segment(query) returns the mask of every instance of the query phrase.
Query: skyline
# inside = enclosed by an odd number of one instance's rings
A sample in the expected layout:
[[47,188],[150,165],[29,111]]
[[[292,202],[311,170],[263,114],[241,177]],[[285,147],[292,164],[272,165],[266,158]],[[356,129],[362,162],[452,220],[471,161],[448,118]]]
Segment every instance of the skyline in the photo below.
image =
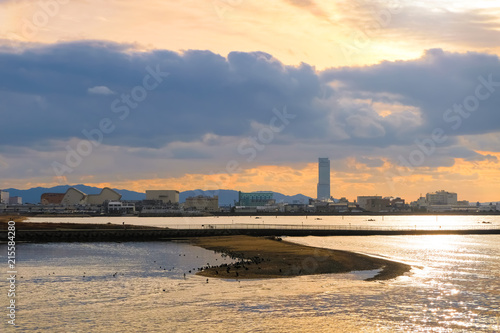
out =
[[461,194],[462,199],[486,202],[498,199],[500,144],[500,14],[500,1],[455,2],[443,1],[430,5],[423,2],[358,2],[278,1],[271,3],[243,1],[227,2],[168,1],[158,2],[49,1],[53,7],[43,7],[37,2],[0,0],[0,133],[0,187],[5,188],[30,188],[83,183],[89,186],[123,188],[134,190],[173,188],[180,190],[229,188],[248,192],[263,189],[289,194],[301,193],[315,198],[318,179],[317,157],[328,157],[331,162],[331,195],[337,198],[377,194],[410,198],[441,189]]

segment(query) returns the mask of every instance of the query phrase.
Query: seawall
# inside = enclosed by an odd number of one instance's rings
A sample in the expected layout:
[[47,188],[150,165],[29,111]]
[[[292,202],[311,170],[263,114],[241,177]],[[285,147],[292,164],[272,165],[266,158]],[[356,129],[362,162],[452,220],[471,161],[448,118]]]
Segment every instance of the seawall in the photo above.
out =
[[[148,241],[178,239],[193,237],[202,237],[236,235],[263,236],[360,236],[383,235],[471,235],[500,234],[500,229],[469,229],[451,230],[447,229],[443,230],[383,230],[343,229],[320,230],[302,229],[285,229],[277,228],[255,229],[215,229],[203,228],[201,229],[142,229],[138,230],[130,229],[119,230],[115,229],[55,230],[17,230],[15,236],[15,242],[85,242],[108,241]],[[7,241],[7,231],[3,229],[0,233],[0,241]]]

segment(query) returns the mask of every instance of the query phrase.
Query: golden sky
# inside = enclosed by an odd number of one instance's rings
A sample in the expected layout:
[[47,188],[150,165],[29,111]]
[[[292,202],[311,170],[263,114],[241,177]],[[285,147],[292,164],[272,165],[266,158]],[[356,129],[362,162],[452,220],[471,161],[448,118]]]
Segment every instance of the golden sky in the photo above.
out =
[[305,62],[321,69],[332,67],[373,64],[386,60],[391,61],[418,58],[424,50],[437,47],[452,51],[480,51],[498,53],[500,49],[498,43],[491,43],[489,30],[498,28],[500,21],[500,5],[498,1],[435,1],[431,4],[427,1],[328,1],[294,0],[268,1],[230,0],[201,1],[191,0],[176,1],[148,0],[139,2],[131,0],[112,1],[94,0],[53,0],[45,7],[41,3],[25,0],[0,2],[1,10],[0,32],[7,39],[40,43],[51,43],[76,40],[106,40],[136,45],[139,49],[165,49],[177,51],[192,49],[210,50],[225,56],[232,51],[259,51],[268,52],[284,63],[295,65]]

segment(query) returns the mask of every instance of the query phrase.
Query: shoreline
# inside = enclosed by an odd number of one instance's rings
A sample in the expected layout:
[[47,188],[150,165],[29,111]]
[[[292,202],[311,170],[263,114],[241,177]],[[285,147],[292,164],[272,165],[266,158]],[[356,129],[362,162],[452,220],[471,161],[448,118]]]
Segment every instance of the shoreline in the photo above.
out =
[[249,279],[282,278],[307,275],[345,273],[356,271],[364,271],[382,269],[379,273],[373,277],[364,280],[367,281],[388,280],[404,274],[411,270],[411,266],[406,264],[385,259],[374,257],[353,252],[312,247],[281,240],[275,237],[258,237],[238,235],[234,236],[206,237],[190,239],[192,244],[209,250],[223,253],[233,258],[241,259],[237,263],[206,268],[196,274],[204,277],[232,279]]
[[[411,270],[411,266],[403,263],[352,252],[312,247],[281,240],[280,237],[271,236],[234,234],[220,235],[213,235],[209,233],[201,237],[194,234],[187,234],[182,237],[166,238],[173,229],[155,228],[132,225],[64,223],[42,223],[16,222],[16,241],[57,242],[74,241],[78,242],[109,241],[165,241],[173,239],[183,239],[196,246],[222,253],[239,260],[237,263],[223,266],[211,267],[205,267],[198,275],[215,278],[244,279],[283,278],[304,275],[343,273],[382,269],[379,273],[366,281],[391,279],[406,273]],[[7,230],[7,221],[0,221],[0,230]],[[214,229],[207,229],[208,233]]]
[[[453,229],[400,229],[344,228],[299,228],[282,225],[267,225],[257,228],[224,228],[206,227],[181,229],[164,227],[144,226],[128,224],[94,223],[57,223],[45,222],[41,223],[29,222],[15,222],[16,241],[37,242],[71,242],[120,241],[160,241],[201,237],[232,236],[241,235],[265,237],[282,236],[365,236],[373,235],[386,236],[405,235],[409,236],[426,235],[447,235],[451,234],[462,235],[471,235],[500,234],[500,228],[494,229],[489,228]],[[0,221],[0,239],[7,239],[8,231],[7,221]]]

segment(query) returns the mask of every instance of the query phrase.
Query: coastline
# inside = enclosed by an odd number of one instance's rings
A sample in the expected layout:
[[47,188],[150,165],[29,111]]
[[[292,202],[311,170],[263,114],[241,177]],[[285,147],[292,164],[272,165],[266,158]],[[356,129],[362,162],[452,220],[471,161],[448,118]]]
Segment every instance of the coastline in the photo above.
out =
[[397,277],[410,271],[412,266],[406,264],[369,256],[352,252],[311,247],[281,240],[274,237],[257,237],[239,235],[231,236],[192,238],[191,243],[209,250],[223,253],[231,257],[241,259],[235,264],[206,268],[196,274],[210,278],[243,279],[283,278],[304,275],[347,273],[353,271],[375,270],[382,269],[379,273],[373,277],[367,279],[364,281],[387,280]]
[[[128,224],[98,223],[52,222],[19,222],[15,223],[16,241],[37,242],[62,242],[125,241],[162,241],[174,239],[186,239],[200,237],[231,236],[241,235],[267,237],[278,236],[350,236],[389,235],[412,235],[483,234],[500,234],[500,228],[489,228],[473,226],[469,228],[443,228],[419,229],[409,228],[404,229],[391,227],[381,228],[344,226],[343,228],[315,227],[306,226],[302,228],[295,225],[274,225],[270,224],[256,225],[250,229],[247,225],[223,225],[219,228],[211,225],[202,225],[192,228],[175,228]],[[0,221],[0,243],[7,238],[7,221]]]

